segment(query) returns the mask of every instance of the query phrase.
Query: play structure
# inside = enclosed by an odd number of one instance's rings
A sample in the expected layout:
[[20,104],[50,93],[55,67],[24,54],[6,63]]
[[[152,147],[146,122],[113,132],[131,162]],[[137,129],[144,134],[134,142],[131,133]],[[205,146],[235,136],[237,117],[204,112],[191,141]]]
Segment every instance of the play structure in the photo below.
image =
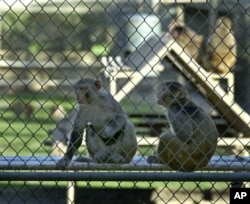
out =
[[[116,64],[115,59],[109,58],[102,59],[102,62],[105,68],[105,75],[109,77],[110,81],[110,91],[114,96],[117,101],[120,101],[127,95],[146,77],[153,75],[157,77],[163,69],[161,63],[162,60],[167,59],[173,64],[175,68],[193,83],[227,122],[230,127],[233,127],[238,133],[242,133],[245,138],[250,136],[250,115],[240,107],[234,100],[233,90],[234,84],[234,78],[232,73],[228,73],[222,77],[227,80],[227,85],[231,90],[227,92],[220,87],[220,80],[221,76],[217,74],[206,72],[196,61],[192,59],[184,52],[182,47],[167,34],[163,34],[161,37],[153,36],[146,41],[122,63],[119,57]],[[117,80],[120,78],[129,78],[128,82],[119,90],[117,88]]]

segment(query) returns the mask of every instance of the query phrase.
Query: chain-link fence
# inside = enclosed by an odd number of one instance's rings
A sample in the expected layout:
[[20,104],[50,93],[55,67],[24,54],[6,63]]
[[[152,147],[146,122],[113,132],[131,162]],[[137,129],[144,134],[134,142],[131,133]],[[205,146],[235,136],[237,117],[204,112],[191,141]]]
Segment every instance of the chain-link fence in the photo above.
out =
[[[210,170],[215,173],[244,170],[249,170],[249,164],[250,100],[249,59],[250,37],[250,4],[248,0],[199,0],[195,1],[183,0],[128,0],[89,0],[85,1],[47,0],[32,1],[20,0],[2,0],[0,4],[0,94],[1,125],[0,186],[0,203],[120,203],[229,203],[229,190],[233,185],[246,187],[249,176],[246,172],[231,180],[223,176],[210,178],[206,173]],[[181,88],[162,86],[167,81],[174,81],[186,88],[189,97],[194,103],[190,102]],[[81,157],[74,157],[69,165],[69,169],[63,172],[57,168],[66,168],[73,153]],[[178,172],[186,169],[185,162],[195,173]],[[218,133],[218,142],[216,147],[217,137],[209,117],[211,117]],[[95,82],[83,80],[79,82],[80,78],[92,78]],[[190,158],[184,154],[177,154],[183,149]],[[179,139],[168,141],[169,136]],[[166,170],[165,165],[170,166],[172,170]],[[168,112],[164,111],[163,106],[167,106]],[[83,135],[83,141],[76,139]],[[224,165],[218,165],[221,161]]]

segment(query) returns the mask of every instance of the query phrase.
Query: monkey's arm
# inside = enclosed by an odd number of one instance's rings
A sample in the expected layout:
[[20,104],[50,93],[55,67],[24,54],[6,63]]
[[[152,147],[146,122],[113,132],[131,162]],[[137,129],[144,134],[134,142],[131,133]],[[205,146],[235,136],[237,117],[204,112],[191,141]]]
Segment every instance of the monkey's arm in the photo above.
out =
[[173,121],[172,124],[173,129],[176,136],[177,137],[184,142],[188,142],[192,139],[193,131],[193,126],[191,118],[183,113],[184,112],[181,112],[177,114],[172,120]]
[[74,128],[72,132],[68,147],[66,152],[64,156],[61,160],[58,161],[57,166],[62,169],[64,169],[69,163],[73,157],[74,154],[78,149],[82,143],[83,134],[83,130],[80,130],[80,131],[76,128]]
[[103,132],[104,133],[100,136],[105,139],[106,139],[114,137],[116,133],[120,132],[118,131],[123,131],[122,129],[124,126],[127,120],[127,117],[123,115],[119,115],[113,118],[109,121],[108,122],[105,126]]
[[75,128],[72,132],[71,137],[69,143],[69,145],[64,157],[66,157],[70,160],[71,160],[74,154],[78,149],[82,143],[83,135],[83,130],[80,131],[76,129]]

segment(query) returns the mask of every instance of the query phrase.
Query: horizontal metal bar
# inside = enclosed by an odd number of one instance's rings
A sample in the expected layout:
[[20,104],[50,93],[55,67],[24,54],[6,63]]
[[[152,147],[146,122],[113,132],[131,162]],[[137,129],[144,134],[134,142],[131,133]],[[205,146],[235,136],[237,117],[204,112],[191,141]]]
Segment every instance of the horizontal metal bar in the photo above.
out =
[[199,172],[168,172],[164,173],[156,172],[0,172],[0,181],[214,181],[221,182],[219,181],[230,182],[237,182],[250,181],[250,172],[220,173],[220,172],[207,173]]
[[[169,171],[171,171],[171,169],[168,165],[164,164],[148,164],[146,156],[135,156],[130,164],[101,164],[92,162],[90,163],[79,162],[75,160],[77,157],[73,159],[67,168],[68,171],[78,171],[82,172],[99,171],[118,171],[143,172],[147,171],[150,172],[154,171],[158,171],[158,173]],[[56,164],[61,157],[51,156],[0,156],[0,170],[11,171],[15,171],[20,172],[26,170],[33,170],[37,172],[40,171],[44,171],[48,173],[48,171],[54,172],[57,170],[59,170]],[[201,169],[204,172],[210,171],[213,172],[226,172],[238,171],[245,172],[250,171],[250,157],[223,156],[213,156],[210,161],[208,165]]]

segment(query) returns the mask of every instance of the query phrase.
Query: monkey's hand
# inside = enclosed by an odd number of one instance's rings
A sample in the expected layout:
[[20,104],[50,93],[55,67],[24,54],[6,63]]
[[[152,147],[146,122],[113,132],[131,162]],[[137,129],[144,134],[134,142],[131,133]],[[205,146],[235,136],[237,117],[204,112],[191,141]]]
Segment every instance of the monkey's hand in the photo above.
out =
[[63,158],[59,160],[56,164],[56,167],[62,170],[65,170],[69,163],[70,163],[70,159],[66,157],[63,157]]
[[104,151],[100,150],[94,155],[94,161],[98,163],[106,163],[107,161],[107,155]]
[[117,132],[115,128],[109,125],[106,125],[103,130],[103,134],[100,136],[104,139],[109,139],[113,137],[114,137],[114,136],[116,133]]
[[123,131],[123,127],[124,127],[127,121],[127,118],[123,116],[119,116],[117,117],[116,117],[104,125],[102,134],[101,135],[102,138],[106,140],[114,138],[117,134]]

